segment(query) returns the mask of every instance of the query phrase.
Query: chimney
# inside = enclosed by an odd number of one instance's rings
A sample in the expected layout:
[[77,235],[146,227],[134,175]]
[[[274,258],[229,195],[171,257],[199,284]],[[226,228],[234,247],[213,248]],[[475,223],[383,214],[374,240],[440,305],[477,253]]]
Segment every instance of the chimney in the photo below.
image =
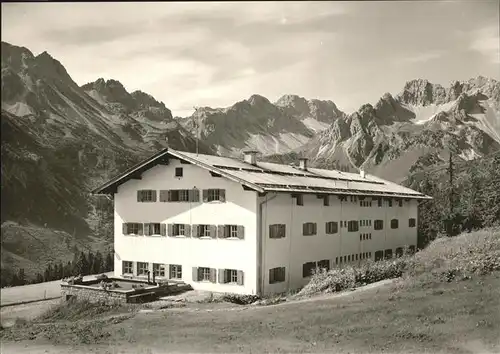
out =
[[254,165],[256,165],[256,156],[258,152],[256,151],[252,151],[252,150],[250,151],[245,151],[244,154],[244,161],[249,164]]
[[307,171],[307,163],[308,159],[306,158],[300,158],[299,161],[299,169],[304,170],[302,171]]
[[364,170],[360,170],[360,176],[363,178],[365,178],[365,171]]

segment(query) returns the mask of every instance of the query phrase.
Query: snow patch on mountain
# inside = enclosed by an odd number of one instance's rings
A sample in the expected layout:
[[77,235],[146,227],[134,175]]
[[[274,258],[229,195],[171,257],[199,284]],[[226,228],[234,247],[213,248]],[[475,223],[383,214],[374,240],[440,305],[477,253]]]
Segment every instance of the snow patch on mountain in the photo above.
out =
[[304,119],[303,118],[302,123],[309,129],[310,129],[316,133],[320,132],[328,128],[331,125],[328,123],[322,122],[315,119],[311,117],[308,117]]
[[449,111],[457,102],[456,100],[442,104],[431,104],[423,106],[422,105],[406,104],[401,105],[406,108],[415,114],[415,118],[409,121],[415,124],[420,125],[424,124],[430,121],[434,118],[437,113]]
[[10,113],[20,117],[27,116],[34,114],[34,112],[32,108],[25,103],[23,102],[17,102],[13,104],[9,104],[2,102],[2,108]]

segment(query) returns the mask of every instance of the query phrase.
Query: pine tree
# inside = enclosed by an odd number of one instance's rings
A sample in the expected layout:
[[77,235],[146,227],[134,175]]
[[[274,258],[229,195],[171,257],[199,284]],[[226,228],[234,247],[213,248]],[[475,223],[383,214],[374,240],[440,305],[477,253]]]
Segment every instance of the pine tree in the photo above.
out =
[[37,273],[36,276],[35,282],[37,283],[41,283],[44,282],[44,278],[42,274],[41,273]]
[[95,274],[93,271],[95,267],[94,262],[94,255],[91,250],[90,252],[89,250],[87,258],[88,262],[88,274]]
[[24,268],[20,268],[18,274],[18,279],[19,285],[25,285],[26,283],[25,273]]
[[113,271],[114,267],[113,256],[113,251],[107,253],[105,263],[105,272],[108,272]]
[[87,258],[84,252],[82,251],[80,254],[76,263],[75,272],[77,275],[80,274],[83,276],[89,274],[89,266]]
[[95,256],[92,270],[92,274],[99,274],[103,272],[104,270],[103,259],[102,254],[98,251],[97,251]]

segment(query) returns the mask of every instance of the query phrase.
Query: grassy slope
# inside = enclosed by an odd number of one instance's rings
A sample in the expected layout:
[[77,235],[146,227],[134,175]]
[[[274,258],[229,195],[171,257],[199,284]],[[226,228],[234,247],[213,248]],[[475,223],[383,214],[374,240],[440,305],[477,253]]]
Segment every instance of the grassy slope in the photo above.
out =
[[[30,325],[30,330],[23,326],[2,331],[2,341],[33,339],[27,345],[34,348],[48,349],[42,345],[47,340],[62,347],[76,345],[81,353],[95,349],[104,352],[139,353],[148,348],[154,353],[177,352],[193,353],[210,352],[239,352],[272,353],[289,352],[411,353],[494,353],[500,351],[498,332],[500,325],[500,272],[483,265],[496,264],[500,247],[500,230],[476,232],[451,239],[437,239],[429,248],[418,254],[414,268],[394,284],[340,297],[314,298],[306,302],[288,302],[274,306],[222,307],[218,304],[191,304],[186,308],[131,315],[125,307],[126,318],[109,318],[109,314],[116,316],[116,308],[111,308],[107,318],[86,315],[81,311],[71,311],[56,309],[44,318],[44,322],[51,318],[60,318],[60,313],[66,313],[64,317],[67,321],[49,321],[47,326]],[[469,276],[448,281],[442,276],[457,268],[460,274]],[[16,349],[15,343],[8,348]]]

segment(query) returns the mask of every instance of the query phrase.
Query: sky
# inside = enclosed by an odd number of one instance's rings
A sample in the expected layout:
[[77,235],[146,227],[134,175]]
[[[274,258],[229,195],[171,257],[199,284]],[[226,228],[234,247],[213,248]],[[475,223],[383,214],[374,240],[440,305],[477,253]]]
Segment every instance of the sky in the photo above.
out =
[[386,91],[397,95],[408,80],[421,78],[447,86],[454,80],[466,80],[479,75],[500,79],[499,0],[471,0],[466,1],[252,2],[245,2],[39,3],[2,3],[1,40],[30,49],[35,55],[46,51],[63,64],[75,82],[82,85],[100,78],[119,80],[128,91],[141,90],[164,102],[175,116],[189,116],[195,106],[228,107],[257,93],[273,101],[285,94],[296,94],[302,97],[333,100],[340,110],[350,113],[365,103],[375,103]]

